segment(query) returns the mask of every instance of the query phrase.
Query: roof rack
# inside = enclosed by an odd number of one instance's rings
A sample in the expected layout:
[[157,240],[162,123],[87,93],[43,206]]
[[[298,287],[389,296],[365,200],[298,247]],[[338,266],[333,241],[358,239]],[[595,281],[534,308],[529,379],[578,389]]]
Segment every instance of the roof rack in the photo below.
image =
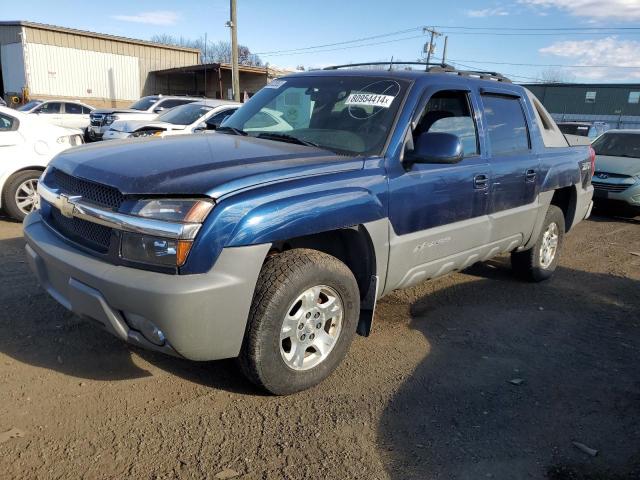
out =
[[334,70],[346,68],[369,66],[389,66],[388,70],[392,71],[394,65],[418,65],[424,67],[426,73],[449,73],[467,77],[475,77],[484,80],[491,80],[508,83],[512,83],[510,79],[497,72],[466,70],[460,70],[451,65],[444,63],[407,62],[394,61],[388,62],[371,62],[347,64],[325,67],[324,70]]

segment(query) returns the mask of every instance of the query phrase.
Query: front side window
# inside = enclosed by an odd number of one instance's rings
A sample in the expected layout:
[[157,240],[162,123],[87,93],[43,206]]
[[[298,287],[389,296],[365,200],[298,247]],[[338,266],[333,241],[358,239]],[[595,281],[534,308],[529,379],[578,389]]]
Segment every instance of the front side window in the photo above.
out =
[[483,95],[482,99],[492,155],[506,155],[525,151],[530,149],[528,129],[521,102],[519,98],[515,97],[496,95]]
[[261,90],[223,123],[220,131],[246,134],[271,140],[310,145],[349,155],[376,155],[381,153],[391,132],[396,115],[409,84],[406,80],[373,76],[342,76],[337,74],[329,76],[302,76],[275,80]]
[[59,114],[61,110],[61,103],[57,102],[49,102],[41,105],[36,111],[36,113],[47,114]]
[[18,120],[13,117],[0,113],[0,132],[16,130],[18,125]]
[[157,121],[165,122],[177,125],[190,125],[205,115],[213,109],[211,106],[195,104],[191,103],[191,104],[182,105],[165,112],[158,116]]
[[230,117],[234,113],[235,109],[227,109],[211,116],[206,122],[209,129],[215,129],[219,128],[223,121]]
[[600,136],[592,145],[597,155],[621,157],[640,158],[640,134],[626,133],[617,133],[607,132]]
[[443,91],[435,94],[429,100],[414,132],[414,140],[420,134],[429,132],[438,133],[448,133],[458,136],[463,146],[465,158],[479,154],[477,132],[467,92],[457,91]]
[[194,100],[186,99],[171,99],[160,103],[157,107],[160,108],[169,109],[182,105],[194,102]]
[[65,113],[68,114],[82,114],[82,106],[74,103],[65,103]]

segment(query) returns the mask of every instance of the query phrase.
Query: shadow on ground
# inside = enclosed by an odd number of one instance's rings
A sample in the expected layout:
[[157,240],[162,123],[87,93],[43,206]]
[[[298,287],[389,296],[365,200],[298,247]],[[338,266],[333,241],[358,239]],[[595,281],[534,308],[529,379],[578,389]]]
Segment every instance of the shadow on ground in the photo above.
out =
[[[506,262],[495,261],[475,266],[465,272],[467,280],[429,293],[411,306],[411,327],[420,331],[430,343],[430,353],[398,391],[385,410],[379,426],[378,438],[390,478],[415,479],[549,478],[553,480],[639,479],[640,471],[640,283],[629,279],[560,268],[553,279],[541,284],[528,284],[514,279]],[[599,450],[598,456],[592,459],[572,446],[574,440]]]
[[151,376],[150,372],[136,364],[132,357],[132,350],[155,366],[190,381],[224,390],[255,395],[260,393],[240,375],[234,361],[204,362],[200,363],[183,360],[129,346],[105,331],[98,325],[73,315],[51,298],[38,284],[25,261],[23,238],[0,239],[0,347],[0,351],[18,361],[59,372],[79,378],[108,381],[133,379]]

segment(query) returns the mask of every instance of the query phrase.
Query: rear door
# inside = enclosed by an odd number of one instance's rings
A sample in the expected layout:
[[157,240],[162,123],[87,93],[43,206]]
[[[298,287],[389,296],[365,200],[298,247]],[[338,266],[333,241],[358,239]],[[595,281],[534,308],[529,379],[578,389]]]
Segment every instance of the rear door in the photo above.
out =
[[481,95],[483,110],[483,116],[490,154],[491,174],[492,178],[488,211],[491,221],[492,241],[499,241],[518,236],[525,237],[531,232],[536,216],[538,186],[539,160],[532,148],[528,119],[525,113],[524,99],[516,94],[505,94],[499,91],[494,92],[484,90]]
[[63,126],[75,129],[85,129],[89,124],[89,114],[84,112],[85,107],[77,103],[65,102],[64,107]]
[[482,247],[488,243],[490,230],[487,214],[488,197],[490,181],[490,166],[481,145],[477,120],[478,104],[469,90],[463,88],[443,89],[428,87],[425,93],[426,104],[412,133],[413,139],[426,132],[443,132],[457,135],[462,142],[465,156],[458,164],[414,164],[409,167],[390,165],[389,170],[390,206],[389,217],[392,225],[389,268],[385,291],[401,288],[463,268],[478,260]]

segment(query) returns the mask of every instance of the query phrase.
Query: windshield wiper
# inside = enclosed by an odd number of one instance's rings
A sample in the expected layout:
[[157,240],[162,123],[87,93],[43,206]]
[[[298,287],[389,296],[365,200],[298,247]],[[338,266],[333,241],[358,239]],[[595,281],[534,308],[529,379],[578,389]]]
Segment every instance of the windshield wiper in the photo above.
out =
[[271,132],[263,132],[257,135],[258,138],[263,138],[278,141],[282,141],[301,145],[314,147],[321,148],[318,144],[295,137],[287,134]]
[[248,133],[240,129],[234,127],[226,126],[221,126],[216,129],[216,132],[229,133],[236,135],[246,136],[249,134]]

